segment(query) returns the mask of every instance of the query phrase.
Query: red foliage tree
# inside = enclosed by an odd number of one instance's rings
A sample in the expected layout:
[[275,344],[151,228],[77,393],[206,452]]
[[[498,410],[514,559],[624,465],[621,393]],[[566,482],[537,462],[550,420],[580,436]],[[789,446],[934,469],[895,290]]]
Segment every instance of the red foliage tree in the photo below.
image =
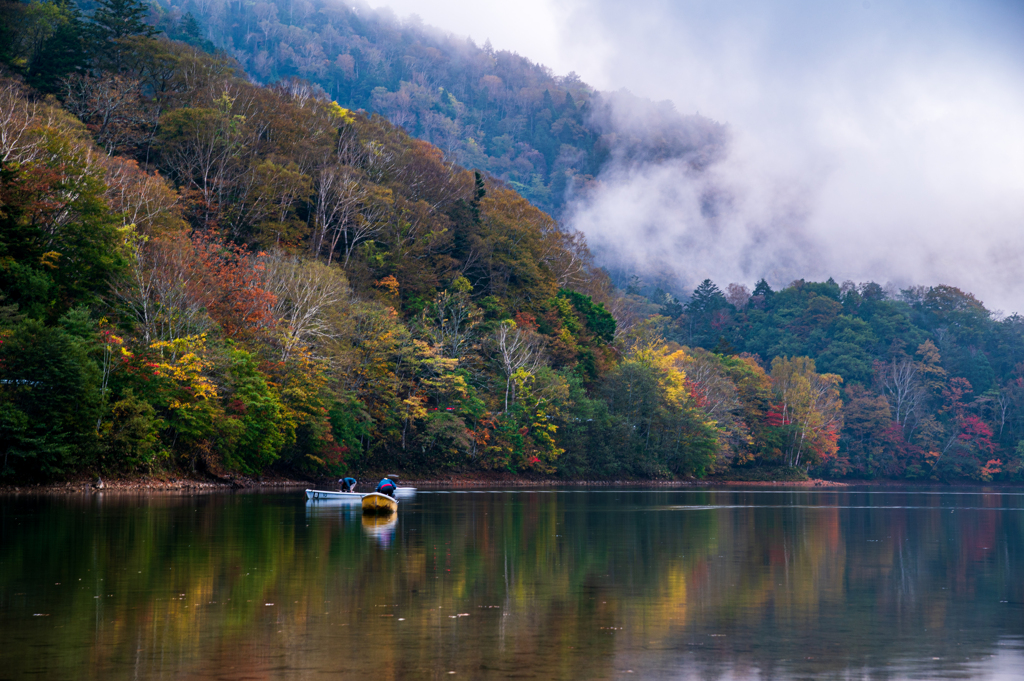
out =
[[208,290],[207,310],[211,317],[219,323],[227,336],[234,338],[251,334],[268,327],[273,323],[272,308],[277,298],[263,287],[263,277],[265,252],[252,253],[244,246],[222,242],[207,233],[193,235],[192,239],[198,261],[211,285]]
[[970,443],[974,445],[980,451],[989,455],[995,452],[996,446],[991,439],[993,434],[991,428],[977,416],[971,415],[963,418],[960,423],[960,431],[957,437],[961,442]]

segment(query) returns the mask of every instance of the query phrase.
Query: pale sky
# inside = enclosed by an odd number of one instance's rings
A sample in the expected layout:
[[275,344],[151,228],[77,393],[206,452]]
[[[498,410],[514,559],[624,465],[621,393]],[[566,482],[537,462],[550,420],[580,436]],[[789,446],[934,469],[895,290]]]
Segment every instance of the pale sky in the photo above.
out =
[[[574,71],[597,89],[627,89],[639,96],[672,101],[681,113],[699,113],[729,125],[733,140],[730,157],[714,170],[714,182],[735,197],[733,215],[712,230],[692,208],[701,188],[672,166],[607,176],[608,191],[577,211],[573,222],[595,245],[636,242],[635,262],[652,256],[642,245],[672,254],[682,280],[697,281],[708,275],[722,287],[733,280],[750,285],[762,275],[781,285],[794,276],[928,284],[949,283],[974,292],[991,309],[1024,312],[1024,2],[942,0],[890,2],[871,0],[755,2],[751,0],[522,0],[518,3],[442,0],[427,3],[393,0],[387,3],[401,18],[416,12],[426,24],[521,54],[562,74]],[[640,231],[649,238],[630,240]]]

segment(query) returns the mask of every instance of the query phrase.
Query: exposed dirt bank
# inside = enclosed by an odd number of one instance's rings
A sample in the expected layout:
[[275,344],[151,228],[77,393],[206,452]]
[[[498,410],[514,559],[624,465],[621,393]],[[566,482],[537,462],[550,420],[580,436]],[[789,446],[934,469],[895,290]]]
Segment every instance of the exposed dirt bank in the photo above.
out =
[[127,478],[123,479],[105,478],[101,479],[85,478],[65,482],[23,485],[0,485],[0,494],[47,494],[51,495],[104,492],[147,493],[169,492],[182,493],[218,492],[245,489],[303,489],[311,486],[311,482],[279,477],[265,477],[260,480],[241,477],[227,479],[178,477],[169,476],[157,478]]
[[[310,488],[334,490],[338,487],[336,480],[305,480],[268,476],[258,479],[243,477],[221,478],[193,478],[168,476],[157,478],[105,478],[101,479],[84,478],[58,483],[0,486],[0,494],[44,494],[53,495],[103,492],[134,493],[196,493],[241,490],[305,489]],[[789,482],[754,482],[711,480],[587,480],[571,481],[539,477],[518,477],[507,474],[453,474],[436,476],[396,475],[389,473],[364,474],[360,476],[361,484],[357,491],[369,491],[383,476],[390,475],[398,479],[400,485],[431,488],[516,487],[658,487],[669,488],[720,485],[760,487],[846,487],[847,483],[824,480],[813,480]]]
[[674,488],[718,486],[720,485],[762,487],[846,487],[848,483],[814,479],[803,481],[781,482],[771,482],[759,481],[755,482],[712,480],[585,480],[573,481],[557,479],[528,479],[508,477],[445,476],[441,477],[421,479],[417,478],[401,478],[400,485],[431,487],[492,487],[496,486],[519,487],[648,487]]
[[[942,483],[931,481],[862,480],[842,481],[812,479],[801,481],[756,481],[715,479],[655,480],[572,480],[516,476],[506,473],[445,474],[428,476],[396,474],[392,472],[362,473],[357,491],[370,491],[379,479],[386,476],[396,478],[401,486],[421,487],[427,489],[497,487],[598,487],[677,488],[718,486],[756,488],[835,488],[864,487],[911,489],[919,487],[980,487],[979,483],[964,482]],[[316,489],[337,490],[339,485],[334,479],[305,480],[280,476],[265,476],[260,479],[237,476],[226,478],[165,476],[149,478],[110,478],[98,479],[86,477],[59,483],[20,485],[0,485],[0,495],[27,494],[63,495],[103,492],[126,493],[163,493],[194,494],[237,490],[262,491]],[[996,490],[1006,488],[1020,489],[1021,484],[989,484],[983,486]]]

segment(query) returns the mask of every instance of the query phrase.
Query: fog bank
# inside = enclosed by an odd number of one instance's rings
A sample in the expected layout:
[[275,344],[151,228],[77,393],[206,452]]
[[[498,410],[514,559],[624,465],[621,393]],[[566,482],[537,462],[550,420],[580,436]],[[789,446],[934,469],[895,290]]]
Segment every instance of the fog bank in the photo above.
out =
[[[712,164],[697,169],[684,157],[609,162],[590,191],[578,197],[567,217],[569,224],[583,231],[605,262],[642,273],[672,271],[685,291],[707,276],[723,287],[732,281],[750,284],[763,276],[777,286],[798,278],[890,282],[896,285],[949,283],[973,292],[991,309],[1024,312],[1024,278],[1018,275],[1024,249],[1024,32],[1024,6],[1006,2],[868,2],[818,3],[794,0],[764,4],[741,0],[639,0],[626,6],[607,0],[568,2],[532,0],[518,10],[531,16],[529,28],[495,10],[456,0],[414,8],[391,2],[399,14],[419,11],[424,20],[542,61],[563,73],[572,70],[597,87],[671,102],[680,114],[697,114],[728,126],[728,145]],[[614,118],[636,124],[645,115],[622,97]],[[464,18],[458,26],[445,25],[445,15]]]

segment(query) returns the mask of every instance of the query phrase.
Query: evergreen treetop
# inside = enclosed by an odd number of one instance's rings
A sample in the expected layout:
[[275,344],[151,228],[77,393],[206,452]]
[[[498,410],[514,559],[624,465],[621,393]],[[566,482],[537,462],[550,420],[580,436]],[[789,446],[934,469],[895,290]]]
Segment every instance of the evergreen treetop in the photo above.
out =
[[99,0],[99,5],[92,16],[94,37],[105,43],[135,36],[152,37],[160,31],[149,24],[145,20],[149,13],[149,6],[139,0]]

